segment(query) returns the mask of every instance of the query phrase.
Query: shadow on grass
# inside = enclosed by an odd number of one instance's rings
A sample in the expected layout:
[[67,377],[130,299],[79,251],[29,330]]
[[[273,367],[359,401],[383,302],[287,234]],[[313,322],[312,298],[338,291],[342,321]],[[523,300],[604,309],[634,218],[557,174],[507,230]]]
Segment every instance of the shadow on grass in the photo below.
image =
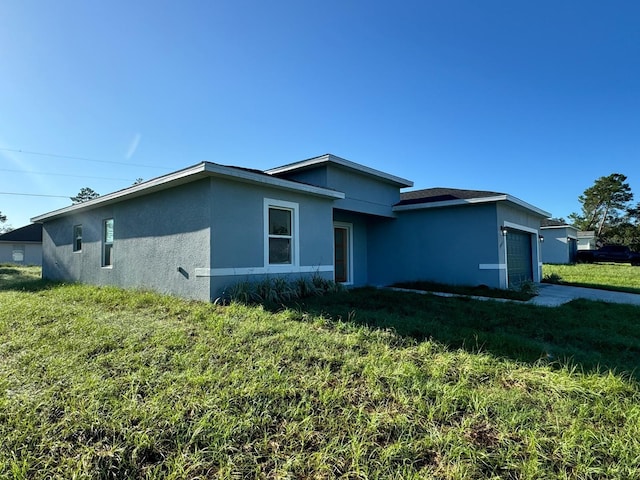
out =
[[32,273],[26,268],[22,268],[3,265],[0,268],[0,291],[24,291],[35,292],[52,288],[62,283],[42,279]]
[[313,297],[290,303],[287,307],[314,315],[323,315],[337,321],[348,321],[374,328],[391,329],[400,335],[420,341],[432,339],[453,349],[459,348],[472,352],[483,352],[529,364],[546,363],[575,366],[586,373],[612,369],[638,379],[640,372],[635,371],[640,363],[640,308],[627,305],[615,305],[578,299],[555,309],[508,302],[478,301],[467,298],[449,298],[366,288],[322,297]]

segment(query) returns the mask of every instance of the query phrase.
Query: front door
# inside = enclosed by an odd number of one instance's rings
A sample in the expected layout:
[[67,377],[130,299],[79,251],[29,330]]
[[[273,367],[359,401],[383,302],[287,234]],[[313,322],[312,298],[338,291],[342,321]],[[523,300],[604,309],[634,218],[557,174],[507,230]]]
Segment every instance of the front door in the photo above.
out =
[[345,226],[334,226],[334,263],[335,283],[345,283],[349,282],[350,272],[350,264],[349,260],[350,256],[349,247],[349,228]]

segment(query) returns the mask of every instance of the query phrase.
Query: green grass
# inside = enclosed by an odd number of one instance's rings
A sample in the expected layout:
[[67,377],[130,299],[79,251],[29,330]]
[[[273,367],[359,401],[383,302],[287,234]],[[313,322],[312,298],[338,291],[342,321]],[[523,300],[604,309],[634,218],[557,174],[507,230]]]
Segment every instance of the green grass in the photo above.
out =
[[430,292],[437,292],[450,293],[458,295],[473,296],[478,296],[492,298],[499,298],[523,301],[531,300],[536,294],[531,291],[527,284],[520,290],[512,290],[492,288],[485,286],[470,286],[450,285],[427,281],[413,281],[411,282],[400,282],[391,286],[393,287]]
[[[632,376],[525,358],[517,348],[509,354],[509,317],[515,324],[538,322],[542,337],[554,320],[562,325],[605,310],[599,303],[577,302],[563,310],[363,289],[316,299],[278,312],[235,304],[225,307],[140,292],[75,285],[34,284],[22,278],[22,268],[0,280],[0,478],[29,479],[62,478],[226,478],[465,479],[504,478],[640,478],[640,387]],[[455,329],[462,316],[479,315],[478,326],[492,313],[504,323],[493,335],[505,330],[503,354],[476,347],[471,330],[454,342],[445,340],[443,332]],[[611,347],[619,341],[638,347],[637,327],[630,326],[627,340],[621,339],[613,318],[600,321],[602,359],[612,365],[627,365],[623,351]],[[435,322],[424,339],[401,332],[418,311]],[[363,325],[365,319],[381,319],[390,318],[380,329]],[[638,310],[614,309],[617,315],[638,316]],[[585,325],[585,335],[592,335],[596,325]]]
[[593,264],[555,265],[547,264],[543,265],[543,277],[554,274],[558,275],[561,279],[560,283],[564,284],[571,285],[635,293],[640,293],[640,267],[635,267],[628,264],[604,263],[596,263]]

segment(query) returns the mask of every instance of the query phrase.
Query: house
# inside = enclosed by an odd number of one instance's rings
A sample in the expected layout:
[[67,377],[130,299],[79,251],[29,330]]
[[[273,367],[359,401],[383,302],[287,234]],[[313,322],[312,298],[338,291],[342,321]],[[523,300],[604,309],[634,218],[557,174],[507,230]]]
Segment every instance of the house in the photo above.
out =
[[577,231],[577,250],[594,250],[600,247],[599,246],[596,238],[595,231]]
[[43,228],[41,224],[31,224],[0,235],[0,263],[10,263],[26,265],[42,265],[42,234]]
[[570,264],[575,262],[576,255],[578,247],[578,229],[561,221],[550,219],[544,219],[541,224],[541,232],[545,241],[541,245],[543,263],[556,264]]
[[43,223],[44,278],[152,289],[189,298],[212,300],[219,297],[227,287],[241,281],[283,276],[293,279],[316,275],[349,285],[385,285],[399,281],[422,280],[506,288],[526,280],[540,281],[539,221],[551,215],[512,196],[501,193],[446,189],[434,189],[400,192],[414,185],[411,181],[328,154],[275,168],[266,172],[205,162],[92,200],[35,217],[33,221]]

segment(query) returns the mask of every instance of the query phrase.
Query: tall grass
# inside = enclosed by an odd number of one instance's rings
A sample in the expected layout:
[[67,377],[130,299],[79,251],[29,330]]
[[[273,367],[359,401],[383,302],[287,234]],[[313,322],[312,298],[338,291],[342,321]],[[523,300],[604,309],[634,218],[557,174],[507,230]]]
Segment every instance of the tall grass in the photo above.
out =
[[[482,352],[451,348],[441,343],[356,324],[365,292],[336,296],[337,302],[353,302],[341,320],[337,314],[320,315],[302,305],[277,312],[236,304],[222,306],[181,300],[149,293],[74,285],[59,285],[23,290],[15,278],[0,289],[0,477],[20,479],[71,478],[359,478],[415,479],[420,478],[640,478],[640,390],[634,379],[609,372],[582,373],[571,367],[517,361]],[[396,308],[404,309],[413,298],[395,294]]]

